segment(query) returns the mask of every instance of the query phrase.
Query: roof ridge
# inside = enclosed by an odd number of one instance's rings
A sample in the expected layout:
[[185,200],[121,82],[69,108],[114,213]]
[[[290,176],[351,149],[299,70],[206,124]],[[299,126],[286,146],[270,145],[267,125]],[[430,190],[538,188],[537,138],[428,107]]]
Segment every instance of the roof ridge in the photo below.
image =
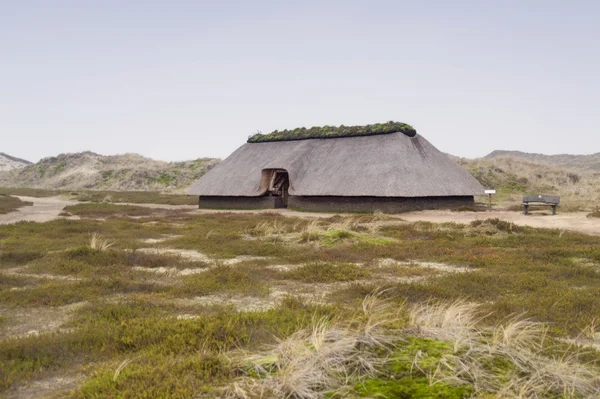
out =
[[280,131],[276,130],[268,134],[257,133],[248,138],[248,143],[256,143],[280,141],[291,141],[313,139],[346,138],[344,137],[358,137],[396,133],[402,133],[410,137],[414,137],[417,132],[413,127],[407,124],[399,122],[389,121],[390,122],[359,126],[332,126],[312,127],[308,129],[303,127],[290,130],[286,130]]

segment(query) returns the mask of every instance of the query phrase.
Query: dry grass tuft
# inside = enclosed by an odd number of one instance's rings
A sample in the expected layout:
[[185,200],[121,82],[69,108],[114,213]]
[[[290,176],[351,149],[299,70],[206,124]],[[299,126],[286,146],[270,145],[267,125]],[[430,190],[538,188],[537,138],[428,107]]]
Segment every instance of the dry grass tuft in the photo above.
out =
[[587,339],[594,340],[598,339],[598,335],[600,331],[600,319],[594,317],[585,327],[581,329],[581,333],[580,336]]
[[493,329],[491,344],[494,346],[500,346],[520,351],[524,350],[541,349],[547,333],[547,326],[530,320],[520,318],[520,316],[515,316],[502,325],[500,325]]
[[355,231],[359,225],[358,220],[354,217],[343,217],[340,221],[333,223],[328,226],[327,231]]
[[453,340],[460,344],[467,342],[470,343],[479,336],[476,326],[480,319],[478,312],[478,305],[460,300],[450,303],[436,303],[430,302],[413,306],[409,313],[410,323],[412,326],[416,327],[420,335],[443,340]]
[[95,250],[101,251],[105,251],[109,249],[115,244],[114,240],[111,240],[97,233],[92,233],[90,237],[90,247]]
[[324,229],[321,225],[320,220],[313,220],[307,224],[300,232],[300,242],[310,242],[318,240]]
[[362,307],[362,314],[349,325],[336,324],[327,319],[315,319],[310,327],[296,332],[268,352],[250,359],[252,363],[251,370],[261,378],[257,380],[243,379],[229,387],[226,396],[232,398],[258,398],[268,391],[273,397],[307,399],[322,398],[329,392],[347,389],[349,381],[358,376],[375,376],[384,359],[378,356],[375,352],[389,350],[391,346],[391,336],[384,329],[397,319],[397,311],[386,301],[382,299],[379,292],[366,297]]
[[286,227],[277,219],[271,221],[264,221],[260,222],[249,230],[248,234],[255,237],[268,238],[276,236],[281,236],[287,232]]
[[[310,328],[298,331],[266,353],[250,358],[249,376],[243,377],[228,388],[226,398],[251,398],[274,397],[306,399],[322,398],[333,394],[335,398],[351,395],[358,381],[386,379],[390,372],[386,367],[406,357],[394,357],[397,350],[401,352],[416,333],[426,341],[453,346],[454,351],[431,356],[420,350],[407,360],[410,374],[424,376],[430,387],[440,384],[447,386],[470,386],[475,397],[517,398],[566,397],[588,397],[599,393],[600,381],[596,373],[586,365],[579,363],[573,354],[562,357],[549,357],[543,354],[547,326],[515,316],[491,329],[480,327],[480,317],[477,305],[463,301],[448,303],[428,303],[414,306],[408,310],[383,299],[384,291],[377,291],[363,299],[360,313],[346,326],[326,319],[315,319]],[[408,326],[404,316],[408,312]]]

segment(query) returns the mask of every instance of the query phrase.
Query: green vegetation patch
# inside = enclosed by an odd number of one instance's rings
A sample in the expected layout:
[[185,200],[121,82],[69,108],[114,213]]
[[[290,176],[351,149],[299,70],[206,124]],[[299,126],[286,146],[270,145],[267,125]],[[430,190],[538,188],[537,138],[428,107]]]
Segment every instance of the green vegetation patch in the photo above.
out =
[[[83,191],[70,193],[79,201],[84,202],[130,203],[141,203],[175,205],[198,205],[198,200],[196,196],[192,196],[177,194],[166,194],[155,191]],[[113,171],[108,171],[104,179],[114,177]]]
[[234,371],[228,361],[223,357],[216,354],[183,356],[163,355],[143,355],[127,360],[127,365],[118,373],[114,372],[120,365],[97,371],[75,392],[69,397],[74,398],[173,398],[193,398],[200,394],[207,394],[213,391],[214,387],[225,383],[234,376]]
[[174,176],[167,173],[162,173],[156,178],[150,179],[152,183],[154,183],[166,186],[174,185],[176,182],[177,178]]
[[151,253],[134,250],[130,251],[111,249],[103,251],[97,250],[87,246],[82,246],[46,255],[43,259],[32,261],[28,267],[28,272],[45,274],[49,273],[57,275],[74,276],[102,277],[108,274],[112,276],[126,276],[131,272],[131,268],[135,266],[147,268],[157,268],[161,267],[181,269],[188,268],[203,268],[209,265],[199,261],[190,261],[176,255],[170,254]]
[[64,191],[52,190],[41,189],[31,188],[16,188],[0,187],[0,195],[28,196],[31,197],[47,197],[56,196],[65,193]]
[[347,263],[312,262],[284,274],[284,278],[296,280],[308,283],[327,283],[353,281],[368,278],[372,275],[370,272],[355,264]]
[[400,344],[391,358],[391,362],[387,364],[380,378],[371,378],[361,381],[356,387],[357,392],[363,397],[403,398],[410,399],[422,398],[461,399],[470,397],[474,392],[472,387],[465,385],[453,385],[443,381],[443,375],[437,375],[434,382],[429,377],[440,372],[440,365],[444,360],[447,365],[453,354],[453,349],[451,345],[443,341],[419,338],[410,338],[406,344]]
[[[194,397],[203,392],[212,390],[222,379],[232,375],[233,371],[219,354],[237,348],[252,349],[288,336],[299,328],[307,326],[313,317],[331,317],[336,311],[330,307],[305,305],[296,301],[284,301],[279,307],[263,312],[238,313],[228,308],[198,309],[195,318],[177,319],[175,308],[140,300],[116,303],[109,301],[94,302],[79,309],[65,332],[0,340],[0,391],[35,377],[80,365],[92,365],[112,359],[109,366],[101,365],[73,396],[76,397],[123,397],[140,398],[163,397]],[[130,361],[119,373],[115,372],[124,359]]]
[[391,122],[360,126],[329,126],[305,128],[304,127],[291,130],[275,131],[268,134],[264,134],[258,133],[249,137],[248,143],[254,143],[311,139],[318,139],[365,136],[395,133],[400,132],[410,137],[416,136],[416,130],[411,126],[405,123],[390,121]]
[[40,258],[44,256],[43,252],[31,250],[6,250],[4,251],[0,251],[0,268],[14,267],[24,265],[35,260]]
[[32,206],[34,203],[23,201],[18,198],[6,195],[0,194],[0,214],[6,214],[14,211],[21,207],[28,206]]
[[[99,297],[118,294],[163,293],[167,291],[168,287],[151,282],[135,281],[121,277],[111,277],[107,279],[97,278],[81,281],[51,281],[29,288],[17,290],[5,289],[0,291],[0,302],[6,305],[25,307],[47,306],[52,307],[61,306],[79,302],[92,300]],[[18,285],[13,282],[13,287]]]
[[182,290],[184,294],[198,296],[202,296],[217,292],[234,292],[247,295],[253,295],[262,296],[268,294],[269,289],[266,283],[258,279],[256,274],[251,273],[239,267],[231,266],[219,265],[214,268],[202,273],[185,277],[183,281],[183,286]]
[[110,204],[106,203],[94,203],[90,204],[83,204],[71,205],[64,208],[63,212],[66,214],[74,215],[82,217],[95,218],[113,217],[132,216],[147,216],[153,214],[153,209],[151,208],[133,205]]

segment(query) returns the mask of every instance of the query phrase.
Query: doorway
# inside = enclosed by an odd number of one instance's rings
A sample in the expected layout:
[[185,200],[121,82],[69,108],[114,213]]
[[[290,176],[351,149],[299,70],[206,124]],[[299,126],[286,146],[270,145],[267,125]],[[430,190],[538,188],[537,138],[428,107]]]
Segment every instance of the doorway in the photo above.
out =
[[287,171],[283,169],[265,169],[263,172],[263,182],[268,178],[268,187],[266,190],[266,195],[274,197],[274,208],[287,208],[289,195],[288,190],[290,185],[289,180],[289,175]]

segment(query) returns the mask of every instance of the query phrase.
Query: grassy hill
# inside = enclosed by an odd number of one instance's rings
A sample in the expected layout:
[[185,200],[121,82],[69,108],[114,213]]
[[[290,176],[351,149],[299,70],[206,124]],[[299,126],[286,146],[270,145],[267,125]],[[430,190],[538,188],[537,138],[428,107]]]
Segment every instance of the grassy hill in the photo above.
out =
[[538,164],[545,164],[563,168],[590,170],[593,171],[600,171],[600,153],[588,155],[573,155],[569,154],[549,155],[522,152],[518,151],[506,151],[496,150],[486,156],[485,159],[510,158]]
[[595,209],[600,203],[600,155],[565,155],[549,156],[537,154],[529,154],[517,152],[496,151],[485,157],[476,159],[468,159],[460,158],[456,161],[473,174],[484,187],[498,190],[497,198],[503,206],[519,206],[522,194],[543,193],[561,195],[562,211],[571,211]]
[[49,189],[79,190],[84,189],[107,190],[166,190],[173,191],[185,188],[204,174],[219,161],[215,159],[205,158],[182,162],[168,162],[158,161],[135,154],[128,154],[109,156],[105,156],[90,152],[63,154],[53,157],[44,158],[37,163],[9,171],[0,173],[0,186],[11,187],[23,187]]

